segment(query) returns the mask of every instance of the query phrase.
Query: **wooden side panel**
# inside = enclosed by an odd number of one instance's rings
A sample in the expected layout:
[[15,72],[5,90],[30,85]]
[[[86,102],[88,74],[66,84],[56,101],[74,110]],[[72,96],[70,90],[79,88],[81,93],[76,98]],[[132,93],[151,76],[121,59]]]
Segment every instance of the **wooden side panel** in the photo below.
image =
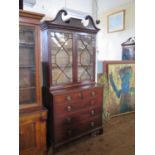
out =
[[31,123],[28,123],[20,125],[20,150],[25,150],[31,148],[35,148],[36,146],[36,136],[35,132],[36,134],[36,128],[35,130],[36,126],[34,121],[34,124],[33,122],[29,122]]

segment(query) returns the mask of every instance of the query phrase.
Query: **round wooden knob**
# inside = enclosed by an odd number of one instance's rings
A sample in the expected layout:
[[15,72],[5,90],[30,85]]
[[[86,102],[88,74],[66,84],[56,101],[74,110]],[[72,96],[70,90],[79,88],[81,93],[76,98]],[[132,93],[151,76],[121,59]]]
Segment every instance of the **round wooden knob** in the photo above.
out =
[[66,97],[67,101],[71,101],[71,96],[68,96]]
[[71,106],[67,106],[67,110],[68,112],[72,111],[72,107]]
[[93,110],[91,110],[91,115],[94,116],[95,115],[95,111]]
[[96,94],[93,90],[93,92],[91,92],[91,94],[93,97],[97,95]]

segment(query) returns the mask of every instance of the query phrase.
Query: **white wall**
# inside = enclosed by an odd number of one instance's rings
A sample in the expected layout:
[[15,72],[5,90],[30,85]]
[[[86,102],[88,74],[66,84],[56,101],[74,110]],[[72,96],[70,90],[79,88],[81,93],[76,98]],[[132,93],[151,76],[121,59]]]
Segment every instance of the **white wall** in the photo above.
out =
[[97,0],[99,5],[99,6],[98,10],[99,14],[103,14],[101,13],[114,9],[112,8],[116,8],[122,5],[124,5],[128,3],[135,2],[135,0]]
[[[98,34],[97,39],[97,47],[99,52],[98,56],[98,60],[121,60],[121,56],[122,52],[121,43],[125,41],[130,37],[136,36],[135,35],[135,20],[134,22],[135,16],[135,5],[134,1],[131,2],[126,4],[122,6],[116,7],[108,11],[100,13],[99,16],[100,21],[101,19],[101,24],[99,24],[99,28],[101,29]],[[125,30],[123,31],[111,33],[107,33],[107,15],[117,11],[121,10],[124,9],[126,10],[125,15]],[[101,10],[102,5],[99,4],[100,10]]]
[[[65,0],[36,0],[37,2],[35,6],[33,7],[28,6],[24,5],[24,10],[32,11],[45,14],[45,18],[43,19],[53,19],[59,10],[65,7]],[[92,15],[92,0],[66,0],[66,6],[67,8],[76,10],[88,13],[88,14]]]

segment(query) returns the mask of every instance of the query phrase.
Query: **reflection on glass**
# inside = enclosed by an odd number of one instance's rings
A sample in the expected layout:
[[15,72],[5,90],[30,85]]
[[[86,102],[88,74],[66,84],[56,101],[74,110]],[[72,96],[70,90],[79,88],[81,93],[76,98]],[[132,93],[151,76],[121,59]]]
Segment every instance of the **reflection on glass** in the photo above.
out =
[[27,66],[34,66],[34,46],[33,48],[25,47],[19,47],[19,63],[20,67],[24,66],[22,67]]
[[72,82],[72,34],[68,33],[65,33],[51,32],[51,47],[52,51],[51,52],[52,72],[52,84],[54,85],[63,84],[67,83]]
[[90,35],[78,35],[78,42],[77,46],[78,58],[78,81],[91,80],[93,79],[93,51],[92,40],[92,36]]
[[36,95],[35,94],[36,90],[35,85],[35,48],[35,43],[34,45],[35,40],[34,35],[35,37],[35,32],[34,28],[27,26],[20,26],[19,29],[19,100],[20,104],[26,104],[35,102]]
[[34,68],[25,68],[21,67],[19,70],[19,87],[21,88],[30,87],[35,85],[35,75]]

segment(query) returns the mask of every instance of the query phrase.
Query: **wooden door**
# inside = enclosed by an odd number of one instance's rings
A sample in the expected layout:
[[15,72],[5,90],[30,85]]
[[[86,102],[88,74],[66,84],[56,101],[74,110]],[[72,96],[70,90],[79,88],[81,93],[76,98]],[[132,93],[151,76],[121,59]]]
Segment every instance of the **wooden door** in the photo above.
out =
[[46,111],[43,112],[33,113],[32,114],[24,115],[21,114],[20,119],[20,124],[19,135],[20,133],[19,139],[19,143],[20,155],[42,155],[45,153],[46,149],[46,126]]

